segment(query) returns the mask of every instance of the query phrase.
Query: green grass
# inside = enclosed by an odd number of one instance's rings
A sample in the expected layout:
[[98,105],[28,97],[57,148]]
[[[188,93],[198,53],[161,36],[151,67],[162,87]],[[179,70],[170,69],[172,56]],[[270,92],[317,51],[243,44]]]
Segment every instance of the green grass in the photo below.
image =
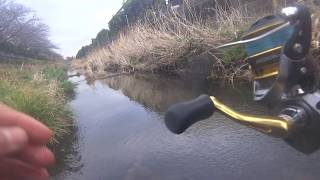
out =
[[57,80],[59,83],[59,85],[67,95],[72,95],[74,92],[75,85],[72,82],[68,81],[68,78],[67,69],[62,67],[46,66],[42,71],[43,74],[46,80]]
[[44,74],[45,78],[49,80],[54,79],[59,80],[57,81],[62,81],[67,80],[68,76],[67,74],[67,70],[65,68],[61,67],[49,66],[45,66],[47,67],[43,68],[42,73]]
[[6,67],[0,64],[1,69],[0,72],[0,101],[7,105],[27,114],[42,122],[53,130],[55,135],[53,142],[58,142],[68,131],[72,122],[72,118],[73,116],[67,104],[66,90],[73,91],[74,86],[71,82],[67,81],[67,69],[53,66],[38,67],[22,70],[18,68],[11,66]]
[[60,86],[66,95],[71,96],[75,93],[74,90],[76,86],[75,84],[67,80],[63,80],[65,81],[60,82]]
[[245,57],[246,57],[246,51],[244,46],[240,45],[241,46],[236,46],[229,48],[225,50],[223,50],[223,53],[222,58],[223,62],[227,64],[232,62],[235,61],[242,59]]

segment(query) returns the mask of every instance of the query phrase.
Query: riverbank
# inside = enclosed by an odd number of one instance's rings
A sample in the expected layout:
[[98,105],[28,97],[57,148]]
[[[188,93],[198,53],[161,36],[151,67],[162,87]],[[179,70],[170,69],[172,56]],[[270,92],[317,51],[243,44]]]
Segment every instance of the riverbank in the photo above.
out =
[[[228,7],[229,8],[216,7],[216,16],[204,20],[193,12],[192,8],[181,14],[174,12],[170,12],[164,16],[159,17],[155,15],[146,16],[147,20],[141,23],[131,26],[114,41],[110,44],[100,49],[96,49],[83,59],[74,61],[72,66],[91,76],[99,76],[108,72],[146,72],[172,74],[179,74],[201,73],[206,72],[206,77],[218,81],[227,81],[232,83],[238,80],[251,80],[250,71],[249,67],[246,61],[246,53],[244,47],[240,46],[221,51],[216,49],[217,46],[230,41],[238,40],[242,36],[244,31],[256,20],[268,14],[273,14],[271,10],[260,5],[258,6],[252,5],[256,8],[250,8],[250,6]],[[319,23],[319,7],[311,4],[307,4],[313,13],[314,31],[313,53],[319,51],[319,34],[320,30]],[[192,14],[191,19],[185,18],[187,14]],[[200,63],[200,68],[193,68]],[[314,55],[319,58],[319,53]]]
[[[89,75],[103,74],[105,71],[112,72],[145,72],[173,74],[187,73],[192,70],[192,63],[197,62],[200,56],[204,59],[206,67],[210,68],[209,72],[207,75],[215,79],[233,79],[236,73],[239,77],[245,75],[249,67],[244,67],[245,62],[235,60],[244,59],[244,48],[240,46],[222,52],[218,52],[215,47],[220,44],[240,38],[247,27],[257,18],[266,13],[250,13],[240,8],[236,9],[230,7],[230,11],[222,8],[217,8],[217,17],[205,20],[197,16],[191,8],[189,12],[183,12],[186,14],[192,14],[191,19],[184,19],[183,16],[175,12],[170,12],[165,16],[159,17],[155,15],[148,17],[148,20],[131,27],[126,33],[120,34],[117,40],[105,47],[94,51],[84,59],[74,62],[73,66],[84,71]],[[201,68],[196,71],[201,72]]]
[[53,130],[54,134],[54,138],[51,143],[51,145],[57,145],[62,140],[61,138],[69,132],[73,117],[72,113],[67,104],[68,100],[68,96],[72,94],[75,86],[70,82],[68,80],[67,68],[61,63],[53,62],[34,61],[30,62],[25,62],[10,64],[0,64],[0,102],[8,105],[35,118],[43,123]]

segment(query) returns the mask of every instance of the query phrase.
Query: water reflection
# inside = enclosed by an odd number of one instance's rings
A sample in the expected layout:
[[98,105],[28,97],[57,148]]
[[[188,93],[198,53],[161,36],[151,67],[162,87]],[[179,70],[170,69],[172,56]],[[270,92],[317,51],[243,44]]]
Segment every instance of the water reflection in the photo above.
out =
[[95,82],[92,86],[83,82],[79,82],[76,99],[71,104],[77,115],[77,126],[79,127],[77,149],[82,158],[74,160],[78,164],[84,164],[77,173],[66,169],[52,179],[114,179],[137,180],[164,179],[168,180],[207,179],[245,179],[249,180],[266,179],[316,180],[320,175],[319,169],[320,165],[320,152],[308,156],[301,154],[280,140],[271,138],[239,125],[217,113],[211,118],[195,125],[182,135],[178,136],[169,132],[163,124],[163,113],[171,104],[193,98],[203,93],[213,94],[239,111],[257,114],[269,113],[265,108],[250,101],[252,95],[247,90],[229,88],[218,88],[203,81],[187,79],[181,80],[170,77],[149,76],[122,76]]
[[[229,87],[219,88],[218,84],[211,84],[203,79],[194,79],[196,78],[185,79],[169,76],[161,76],[152,74],[142,75],[136,74],[138,75],[126,76],[121,76],[114,78],[109,78],[101,81],[109,87],[115,90],[119,90],[126,96],[142,105],[146,108],[151,108],[151,110],[158,112],[163,112],[171,105],[183,100],[192,99],[202,94],[208,94],[215,95],[229,104],[233,104],[236,105],[236,109],[247,109],[246,105],[255,106],[260,106],[253,103],[250,88],[247,84],[237,86],[237,88]],[[238,102],[243,102],[240,108]]]

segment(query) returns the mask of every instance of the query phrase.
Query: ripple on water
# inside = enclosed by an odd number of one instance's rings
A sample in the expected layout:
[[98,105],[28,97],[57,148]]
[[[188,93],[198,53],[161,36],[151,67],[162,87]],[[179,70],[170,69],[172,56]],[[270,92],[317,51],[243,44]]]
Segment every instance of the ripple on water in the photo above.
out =
[[210,92],[239,111],[260,114],[270,113],[263,107],[250,102],[251,94],[246,86],[235,89],[229,88],[215,88],[212,93],[209,85],[203,82],[189,80],[183,81],[178,79],[153,76],[121,76],[97,82],[92,85],[88,85],[83,81],[79,83],[76,97],[70,104],[77,114],[78,138],[73,144],[77,150],[78,156],[71,151],[71,156],[66,156],[72,168],[60,167],[63,171],[54,176],[55,179],[90,179],[161,180],[216,179],[277,180],[283,179],[298,180],[302,179],[315,180],[320,176],[320,152],[308,156],[298,152],[280,140],[271,138],[239,125],[219,114],[215,114],[208,120],[198,123],[181,135],[174,135],[167,130],[163,122],[163,112],[173,103],[194,98],[203,93]]

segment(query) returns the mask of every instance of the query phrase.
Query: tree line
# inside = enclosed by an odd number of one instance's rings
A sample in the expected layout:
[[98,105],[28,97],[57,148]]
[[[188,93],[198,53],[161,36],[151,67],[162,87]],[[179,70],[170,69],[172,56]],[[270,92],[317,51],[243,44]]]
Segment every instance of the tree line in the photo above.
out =
[[105,46],[111,42],[116,39],[119,32],[124,30],[129,27],[135,23],[144,16],[147,11],[151,9],[160,9],[166,7],[166,0],[128,0],[124,2],[122,7],[111,19],[108,24],[109,28],[101,30],[97,35],[92,41],[90,45],[83,46],[78,52],[76,56],[79,59],[84,57],[90,53],[94,49]]
[[[126,0],[123,5],[117,13],[111,19],[108,24],[109,29],[104,29],[98,33],[97,37],[93,39],[91,44],[82,47],[78,52],[76,56],[77,59],[80,59],[86,56],[96,49],[104,46],[115,40],[120,32],[124,32],[139,21],[143,21],[147,15],[154,15],[159,16],[164,15],[171,10],[171,7],[178,5],[182,5],[186,3],[191,3],[195,11],[199,13],[199,15],[205,19],[213,14],[214,8],[215,3],[225,3],[226,0]],[[234,0],[227,0],[228,2],[232,2]],[[192,17],[192,15],[189,16]]]
[[76,58],[80,59],[80,58],[84,57],[88,54],[93,50],[97,48],[102,47],[108,44],[112,41],[111,39],[112,37],[110,31],[107,29],[103,29],[97,34],[96,38],[92,39],[92,41],[90,45],[83,46],[78,52],[76,56]]
[[11,0],[0,0],[0,52],[3,54],[14,55],[32,58],[52,60],[50,59],[61,59],[62,57],[54,51],[58,48],[49,40],[49,27],[45,24],[41,22],[34,12],[26,7]]
[[[181,5],[188,3],[192,6],[193,11],[195,11],[204,21],[209,17],[214,15],[215,13],[214,9],[216,4],[228,6],[234,3],[237,4],[241,3],[260,2],[264,5],[268,4],[272,5],[272,3],[279,4],[286,2],[292,2],[297,0],[270,0],[265,2],[265,0],[240,0],[236,1],[232,0],[128,0],[124,2],[122,7],[111,19],[108,24],[109,29],[104,29],[99,32],[97,36],[93,39],[91,44],[82,47],[77,53],[76,58],[80,59],[84,57],[94,50],[104,46],[115,40],[120,32],[123,32],[139,21],[143,20],[146,14],[148,16],[148,12],[153,13],[158,13],[157,15],[165,14],[169,10],[170,12],[172,6]],[[185,13],[185,18],[192,21],[193,14],[189,14]]]

